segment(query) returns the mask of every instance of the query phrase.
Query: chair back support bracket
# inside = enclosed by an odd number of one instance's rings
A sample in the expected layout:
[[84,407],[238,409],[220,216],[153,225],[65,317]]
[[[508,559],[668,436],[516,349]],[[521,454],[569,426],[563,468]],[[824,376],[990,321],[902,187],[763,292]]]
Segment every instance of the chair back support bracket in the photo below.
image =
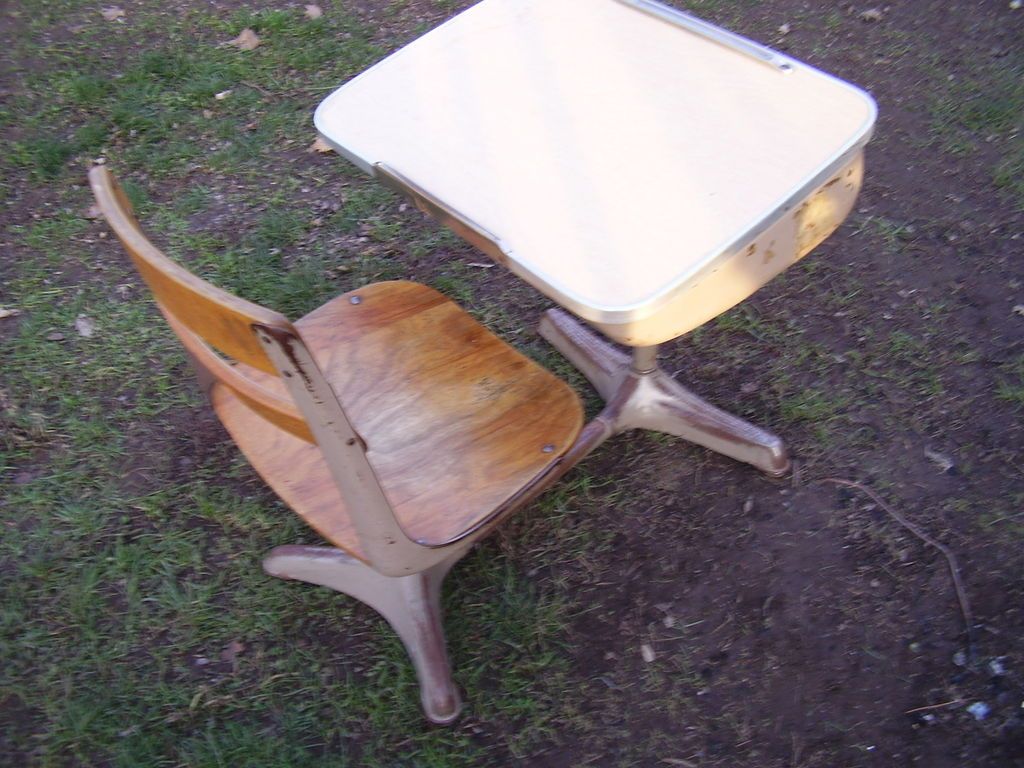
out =
[[301,339],[288,330],[254,323],[253,331],[280,375],[282,381],[303,414],[332,474],[353,521],[360,540],[374,568],[389,576],[402,576],[420,571],[444,558],[446,552],[419,544],[409,539],[399,524],[376,475],[366,456],[366,443],[356,432],[332,389]]

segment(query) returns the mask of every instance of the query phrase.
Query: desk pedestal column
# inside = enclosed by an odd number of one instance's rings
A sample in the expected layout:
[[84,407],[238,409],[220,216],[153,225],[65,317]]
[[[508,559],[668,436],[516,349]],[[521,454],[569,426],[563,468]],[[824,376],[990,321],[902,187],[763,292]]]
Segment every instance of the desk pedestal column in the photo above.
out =
[[551,309],[543,314],[539,328],[540,334],[586,376],[607,404],[602,416],[612,419],[615,433],[639,428],[659,431],[677,436],[756,467],[771,476],[780,477],[791,468],[787,450],[780,438],[714,406],[678,383],[656,364],[657,347],[635,347],[632,358],[612,346],[561,309]]

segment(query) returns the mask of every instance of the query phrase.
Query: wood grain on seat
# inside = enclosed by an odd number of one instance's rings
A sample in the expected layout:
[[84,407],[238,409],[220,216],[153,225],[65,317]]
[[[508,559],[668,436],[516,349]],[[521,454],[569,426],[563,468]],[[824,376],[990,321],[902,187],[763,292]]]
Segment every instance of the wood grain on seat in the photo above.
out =
[[[503,342],[447,298],[426,286],[406,281],[374,284],[336,298],[295,323],[367,447],[367,455],[402,528],[414,541],[433,546],[445,544],[476,528],[549,467],[569,448],[582,426],[583,415],[578,396],[565,383]],[[254,467],[282,499],[328,540],[359,558],[365,557],[320,450],[254,414],[229,388],[217,384],[211,395],[218,415]],[[281,380],[239,364],[246,377],[272,393],[285,393]]]

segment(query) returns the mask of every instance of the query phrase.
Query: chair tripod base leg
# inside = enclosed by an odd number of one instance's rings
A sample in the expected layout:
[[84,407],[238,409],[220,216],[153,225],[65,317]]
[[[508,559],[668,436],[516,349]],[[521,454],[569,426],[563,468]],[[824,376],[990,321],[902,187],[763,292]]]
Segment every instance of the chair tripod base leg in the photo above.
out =
[[659,431],[677,436],[756,467],[770,476],[781,477],[789,471],[790,461],[784,443],[779,437],[713,405],[681,385],[653,363],[653,348],[645,348],[643,365],[634,365],[628,357],[562,310],[552,309],[543,314],[539,328],[539,333],[588,378],[608,405],[616,433],[637,428]]
[[461,709],[460,695],[452,679],[441,618],[440,600],[442,580],[459,556],[452,557],[419,573],[400,577],[384,576],[360,561],[339,550],[329,547],[288,545],[275,548],[264,558],[263,567],[268,574],[281,578],[298,580],[327,587],[351,596],[369,605],[384,617],[400,637],[412,660],[419,680],[422,707],[427,718],[435,724],[449,724],[457,718]]

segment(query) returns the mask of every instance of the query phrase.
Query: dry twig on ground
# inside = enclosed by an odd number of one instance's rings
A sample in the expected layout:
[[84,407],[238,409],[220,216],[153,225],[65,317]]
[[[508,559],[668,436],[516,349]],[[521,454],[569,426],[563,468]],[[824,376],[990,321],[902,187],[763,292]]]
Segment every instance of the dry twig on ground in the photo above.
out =
[[947,547],[934,539],[887,504],[876,492],[859,482],[836,478],[825,478],[820,482],[856,489],[868,496],[892,518],[926,544],[938,550],[946,559],[956,593],[965,626],[967,651],[967,657],[971,658],[973,649],[972,634],[973,619],[968,598],[960,576],[959,567],[954,553]]

